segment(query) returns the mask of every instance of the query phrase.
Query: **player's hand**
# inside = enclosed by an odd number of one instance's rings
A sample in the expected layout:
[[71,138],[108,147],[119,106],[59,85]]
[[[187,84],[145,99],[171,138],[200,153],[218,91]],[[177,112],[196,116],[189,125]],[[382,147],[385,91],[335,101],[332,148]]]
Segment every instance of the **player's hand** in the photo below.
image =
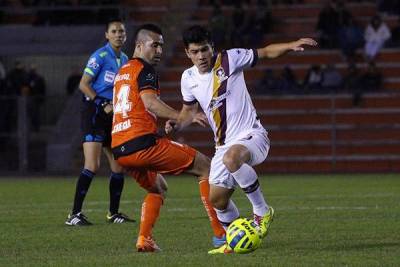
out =
[[167,120],[165,124],[165,132],[167,135],[175,132],[178,130],[179,126],[175,120]]
[[107,115],[112,114],[113,110],[113,107],[111,101],[109,99],[99,96],[98,97],[97,94],[93,100],[97,107],[102,109]]
[[192,123],[196,123],[202,126],[202,127],[206,127],[208,124],[208,120],[206,116],[203,112],[197,112],[192,121]]
[[319,44],[316,41],[310,38],[302,38],[292,43],[292,45],[291,50],[296,51],[304,51],[304,45],[311,46],[316,46]]
[[110,103],[106,104],[103,108],[104,111],[107,115],[111,115],[113,111],[113,105]]

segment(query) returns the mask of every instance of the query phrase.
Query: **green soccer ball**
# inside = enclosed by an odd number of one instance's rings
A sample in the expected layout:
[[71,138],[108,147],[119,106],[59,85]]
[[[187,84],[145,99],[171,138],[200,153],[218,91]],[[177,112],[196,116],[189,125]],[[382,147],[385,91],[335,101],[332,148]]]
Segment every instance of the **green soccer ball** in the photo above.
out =
[[233,249],[234,253],[244,254],[245,253],[249,253],[255,250],[260,247],[261,243],[261,238],[257,227],[253,221],[249,219],[245,218],[240,218],[235,220],[235,221],[231,223],[226,231],[227,242],[230,248]]

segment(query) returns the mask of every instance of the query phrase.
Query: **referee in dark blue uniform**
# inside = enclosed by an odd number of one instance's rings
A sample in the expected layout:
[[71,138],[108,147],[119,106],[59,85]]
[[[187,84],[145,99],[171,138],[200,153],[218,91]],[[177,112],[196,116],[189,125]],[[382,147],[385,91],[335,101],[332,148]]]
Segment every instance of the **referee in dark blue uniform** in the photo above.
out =
[[120,199],[124,183],[124,178],[121,167],[114,159],[110,149],[111,141],[113,83],[120,67],[128,61],[128,57],[121,51],[121,49],[126,40],[126,33],[124,24],[119,20],[112,20],[107,25],[105,36],[108,41],[106,45],[97,50],[93,53],[88,61],[79,85],[80,90],[84,93],[84,101],[82,111],[83,148],[85,161],[83,170],[78,178],[72,211],[68,216],[66,224],[72,226],[80,226],[91,225],[87,218],[82,212],[82,205],[92,180],[100,166],[101,151],[103,151],[107,157],[111,170],[109,187],[110,195],[110,202],[109,211],[107,215],[107,221],[111,223],[121,223],[134,221],[123,214],[119,212]]

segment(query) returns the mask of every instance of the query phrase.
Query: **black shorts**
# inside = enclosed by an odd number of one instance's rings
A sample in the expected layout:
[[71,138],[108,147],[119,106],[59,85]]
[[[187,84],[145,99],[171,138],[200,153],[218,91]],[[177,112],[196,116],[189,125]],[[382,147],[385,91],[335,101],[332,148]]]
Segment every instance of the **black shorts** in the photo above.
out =
[[104,144],[102,145],[110,148],[111,144],[112,115],[106,114],[103,108],[95,105],[95,103],[91,101],[84,101],[81,108],[81,127],[83,135],[83,142],[98,142]]

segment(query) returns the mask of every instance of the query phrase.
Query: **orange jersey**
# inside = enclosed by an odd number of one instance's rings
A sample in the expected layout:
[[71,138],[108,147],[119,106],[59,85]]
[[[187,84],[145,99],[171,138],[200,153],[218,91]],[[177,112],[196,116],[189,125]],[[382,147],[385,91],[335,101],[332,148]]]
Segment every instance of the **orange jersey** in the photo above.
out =
[[143,149],[155,144],[155,136],[157,132],[157,120],[156,116],[148,111],[145,107],[140,95],[144,93],[149,93],[149,90],[159,95],[158,76],[154,69],[151,65],[139,58],[134,58],[121,67],[115,79],[113,93],[113,103],[114,111],[112,129],[112,142],[111,146],[116,157],[132,153],[139,150]]

